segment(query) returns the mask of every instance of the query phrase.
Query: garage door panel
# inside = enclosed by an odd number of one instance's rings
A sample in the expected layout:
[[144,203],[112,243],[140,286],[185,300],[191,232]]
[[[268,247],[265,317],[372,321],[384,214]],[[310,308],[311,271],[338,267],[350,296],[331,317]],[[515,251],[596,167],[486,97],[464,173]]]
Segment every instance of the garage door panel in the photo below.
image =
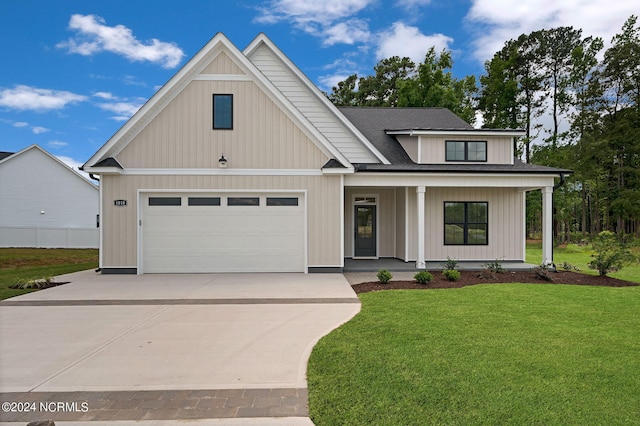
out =
[[266,195],[249,194],[242,197],[260,197],[260,206],[227,206],[226,197],[220,195],[220,206],[188,206],[187,196],[183,194],[181,206],[150,206],[143,196],[143,246],[144,272],[168,273],[175,272],[303,272],[305,267],[305,242],[304,199],[302,195],[294,195],[299,199],[298,206],[266,206]]

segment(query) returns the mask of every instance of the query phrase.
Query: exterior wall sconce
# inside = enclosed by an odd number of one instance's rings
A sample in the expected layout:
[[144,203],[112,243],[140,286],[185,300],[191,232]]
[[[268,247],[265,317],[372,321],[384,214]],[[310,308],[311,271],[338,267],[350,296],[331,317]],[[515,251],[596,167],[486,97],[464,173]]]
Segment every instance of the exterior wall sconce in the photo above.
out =
[[227,168],[227,160],[224,156],[224,154],[222,154],[222,155],[218,161],[219,163],[219,167],[222,168]]

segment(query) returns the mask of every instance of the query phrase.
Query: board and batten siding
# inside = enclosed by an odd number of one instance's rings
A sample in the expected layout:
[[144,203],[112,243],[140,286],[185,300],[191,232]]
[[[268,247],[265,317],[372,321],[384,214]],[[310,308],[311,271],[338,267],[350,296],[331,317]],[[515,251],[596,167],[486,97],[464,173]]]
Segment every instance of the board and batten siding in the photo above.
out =
[[396,137],[400,144],[414,162],[422,164],[469,164],[465,162],[449,162],[445,160],[446,148],[446,140],[467,141],[487,141],[487,164],[512,164],[513,159],[511,150],[512,138],[492,136],[487,137],[477,136],[449,136],[451,137],[422,135],[420,136],[406,136],[400,135]]
[[[268,169],[319,168],[329,159],[301,129],[252,81],[193,81],[163,109],[115,158],[126,168],[218,168],[218,159],[224,154],[230,168],[257,168]],[[212,130],[212,97],[214,93],[233,94],[233,130]]]
[[[307,211],[307,222],[308,266],[330,266],[339,267],[342,263],[340,246],[341,238],[339,233],[341,217],[341,182],[339,176],[236,176],[204,175],[200,176],[166,175],[121,176],[105,175],[103,179],[103,216],[102,220],[104,228],[103,241],[103,268],[137,268],[138,204],[138,190],[164,190],[173,192],[190,191],[198,191],[210,193],[225,190],[272,192],[295,190],[306,191]],[[123,207],[114,206],[114,200],[127,200],[127,206]]]
[[395,188],[380,188],[358,187],[356,188],[345,188],[345,256],[349,257],[353,257],[353,242],[355,229],[354,208],[355,210],[354,197],[359,196],[375,196],[377,201],[376,208],[377,224],[377,228],[376,232],[378,244],[378,257],[397,257],[395,249],[396,207],[396,199]]
[[340,122],[322,101],[312,94],[302,81],[290,71],[272,51],[263,45],[250,54],[249,59],[293,104],[327,139],[336,148],[352,163],[378,163],[379,161],[357,138],[344,124]]
[[[456,259],[487,261],[496,260],[522,260],[525,234],[523,220],[523,198],[525,194],[516,188],[488,188],[484,189],[464,188],[427,188],[425,204],[425,253],[427,260],[445,260],[449,257]],[[489,245],[468,246],[444,245],[444,203],[450,201],[471,202],[475,201],[488,202],[489,226],[488,233]],[[413,247],[412,260],[417,254]]]
[[486,164],[512,164],[513,160],[511,147],[512,141],[512,137],[502,137],[490,136],[486,137],[480,136],[452,136],[448,137],[440,136],[428,136],[422,135],[420,138],[420,159],[419,163],[440,164],[469,164],[464,162],[449,162],[445,161],[446,145],[445,140],[466,141],[487,141],[487,160]]

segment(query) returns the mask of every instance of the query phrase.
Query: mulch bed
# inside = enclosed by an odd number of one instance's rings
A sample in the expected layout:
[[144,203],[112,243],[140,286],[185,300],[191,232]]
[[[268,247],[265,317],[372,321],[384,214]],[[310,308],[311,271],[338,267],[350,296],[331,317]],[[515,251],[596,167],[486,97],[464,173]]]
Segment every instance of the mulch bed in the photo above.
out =
[[546,273],[552,278],[553,282],[546,281],[540,278],[532,271],[508,271],[504,273],[491,273],[475,271],[461,271],[461,278],[457,281],[447,281],[440,271],[430,271],[434,279],[426,285],[420,284],[415,281],[391,281],[385,285],[376,281],[351,285],[356,294],[373,291],[397,289],[430,289],[459,288],[472,285],[499,283],[535,283],[580,285],[615,287],[639,286],[640,284],[608,277],[594,276],[580,273],[565,271]]

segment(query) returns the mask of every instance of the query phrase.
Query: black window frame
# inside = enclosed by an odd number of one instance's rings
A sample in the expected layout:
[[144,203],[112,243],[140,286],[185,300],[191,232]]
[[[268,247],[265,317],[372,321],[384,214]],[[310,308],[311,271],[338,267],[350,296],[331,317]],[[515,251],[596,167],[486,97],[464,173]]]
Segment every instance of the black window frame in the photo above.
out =
[[[482,163],[486,163],[488,155],[487,150],[487,141],[479,141],[457,140],[445,140],[445,162],[463,162]],[[456,159],[449,159],[449,143],[464,143],[464,160]],[[484,144],[484,159],[480,160],[469,160],[469,144],[479,144]]]
[[[444,233],[443,238],[445,246],[487,246],[489,243],[489,203],[485,201],[445,201],[443,205],[443,229]],[[485,222],[469,222],[469,204],[485,204]],[[464,217],[462,222],[456,221],[447,221],[447,204],[464,204],[463,211]],[[470,225],[484,225],[485,231],[485,241],[482,243],[469,243],[469,233]],[[458,225],[462,227],[463,231],[463,243],[447,242],[447,225]]]
[[[233,130],[233,125],[234,119],[233,108],[234,110],[233,94],[212,94],[212,126],[213,130]],[[221,124],[222,117],[218,117],[216,114],[216,98],[230,98],[230,109],[228,121],[228,125],[225,116],[225,122]]]

